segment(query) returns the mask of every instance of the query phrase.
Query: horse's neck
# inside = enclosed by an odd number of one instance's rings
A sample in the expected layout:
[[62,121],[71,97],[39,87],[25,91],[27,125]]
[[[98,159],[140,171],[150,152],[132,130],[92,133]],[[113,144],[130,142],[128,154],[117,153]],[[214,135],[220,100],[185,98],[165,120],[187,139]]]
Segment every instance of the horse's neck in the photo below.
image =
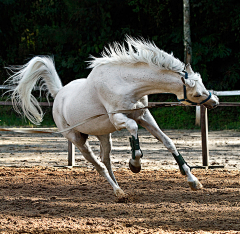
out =
[[182,85],[183,85],[179,74],[176,72],[171,71],[167,70],[157,70],[153,69],[146,65],[139,65],[141,66],[130,68],[124,69],[123,68],[121,73],[123,78],[129,82],[129,84],[133,86],[133,88],[139,97],[146,95],[157,93],[173,93],[177,95],[178,96],[182,91]]

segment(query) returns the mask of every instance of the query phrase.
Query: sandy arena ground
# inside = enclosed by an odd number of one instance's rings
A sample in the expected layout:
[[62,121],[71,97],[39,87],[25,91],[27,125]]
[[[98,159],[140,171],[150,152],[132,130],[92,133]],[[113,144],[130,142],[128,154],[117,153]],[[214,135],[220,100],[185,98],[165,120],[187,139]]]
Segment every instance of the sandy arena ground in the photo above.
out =
[[[157,140],[144,130],[139,130],[139,136],[144,156],[142,163],[143,170],[138,174],[133,174],[128,168],[128,161],[130,157],[130,149],[128,140],[129,132],[123,131],[113,133],[113,147],[112,158],[115,174],[120,186],[128,195],[126,199],[120,201],[116,199],[110,186],[104,178],[100,177],[92,166],[84,160],[79,151],[76,152],[76,163],[79,167],[71,169],[58,167],[67,165],[67,141],[59,135],[37,134],[27,134],[0,132],[0,233],[240,233],[240,132],[229,131],[209,132],[210,165],[225,165],[224,169],[205,170],[194,169],[193,174],[197,176],[205,188],[199,191],[191,191],[184,176],[179,173],[176,163],[169,152]],[[165,133],[173,140],[179,151],[190,165],[202,165],[201,146],[201,135],[199,131],[173,130],[166,130]],[[99,145],[95,137],[90,137],[90,143],[95,153],[98,154]]]

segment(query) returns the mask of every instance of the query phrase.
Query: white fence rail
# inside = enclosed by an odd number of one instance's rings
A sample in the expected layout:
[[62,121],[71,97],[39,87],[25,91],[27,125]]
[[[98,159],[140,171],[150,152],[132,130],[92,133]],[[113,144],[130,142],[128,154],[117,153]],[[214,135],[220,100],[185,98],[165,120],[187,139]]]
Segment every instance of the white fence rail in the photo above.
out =
[[[236,96],[240,95],[240,90],[230,91],[219,91],[209,90],[211,93],[216,95],[217,96]],[[200,106],[196,106],[196,114],[195,125],[200,126],[200,117],[201,115]]]
[[218,96],[235,96],[240,95],[240,90],[230,91],[216,91],[208,90],[210,91],[214,94]]

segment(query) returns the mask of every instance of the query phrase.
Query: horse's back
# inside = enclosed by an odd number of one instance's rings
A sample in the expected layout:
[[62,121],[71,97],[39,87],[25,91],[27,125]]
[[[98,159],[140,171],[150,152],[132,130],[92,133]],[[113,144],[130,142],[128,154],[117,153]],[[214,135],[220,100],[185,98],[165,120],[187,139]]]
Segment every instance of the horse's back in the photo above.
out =
[[[98,96],[94,86],[91,82],[91,80],[83,79],[79,79],[69,83],[60,90],[56,97],[54,101],[53,110],[53,115],[56,125],[62,130],[67,127],[75,125],[79,123],[84,122],[85,123],[75,128],[77,130],[83,133],[94,135],[101,135],[110,133],[116,130],[111,123],[108,117],[106,110]],[[94,116],[100,115],[104,114],[103,116],[96,118],[90,120],[86,122],[85,121]]]

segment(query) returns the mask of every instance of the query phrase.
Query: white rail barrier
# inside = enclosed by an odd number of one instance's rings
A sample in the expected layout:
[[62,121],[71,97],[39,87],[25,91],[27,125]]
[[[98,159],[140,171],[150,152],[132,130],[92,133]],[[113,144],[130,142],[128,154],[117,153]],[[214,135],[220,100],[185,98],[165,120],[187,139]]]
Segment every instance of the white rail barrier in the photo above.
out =
[[[240,90],[230,91],[219,91],[209,90],[211,93],[217,96],[236,96],[240,95]],[[201,123],[200,119],[201,115],[200,106],[196,106],[196,114],[195,125],[200,126],[200,121]]]
[[218,96],[235,96],[240,95],[240,90],[230,91],[216,91],[210,90],[212,93]]

